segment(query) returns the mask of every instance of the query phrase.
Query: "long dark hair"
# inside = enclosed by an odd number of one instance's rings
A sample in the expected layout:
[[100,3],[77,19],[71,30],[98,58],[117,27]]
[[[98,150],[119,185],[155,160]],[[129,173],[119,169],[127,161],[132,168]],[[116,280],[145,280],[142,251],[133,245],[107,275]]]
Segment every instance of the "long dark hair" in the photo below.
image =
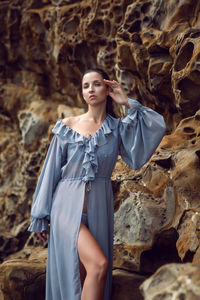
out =
[[[111,115],[112,116],[116,118],[116,115],[113,108],[113,101],[112,99],[108,94],[107,98],[106,109],[106,113]],[[99,73],[103,79],[109,80],[109,77],[105,71],[99,68],[91,68],[89,69],[84,72],[83,76],[88,73],[93,72]]]

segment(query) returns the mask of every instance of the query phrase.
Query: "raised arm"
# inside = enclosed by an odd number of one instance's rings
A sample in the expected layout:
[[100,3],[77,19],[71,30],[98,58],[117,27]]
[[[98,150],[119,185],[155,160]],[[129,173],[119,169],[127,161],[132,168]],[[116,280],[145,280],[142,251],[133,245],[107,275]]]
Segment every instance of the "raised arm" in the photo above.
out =
[[130,99],[127,96],[124,92],[120,84],[116,81],[103,80],[109,86],[110,90],[109,94],[116,103],[126,105],[126,117],[122,118],[119,126],[120,142],[119,151],[124,161],[128,164],[134,169],[138,169],[146,163],[152,155],[158,146],[162,139],[164,135],[166,130],[166,126],[162,115],[147,107],[141,105],[138,101]]
[[121,139],[119,151],[124,161],[134,169],[138,169],[144,165],[150,158],[160,143],[166,131],[166,127],[163,116],[151,109],[147,107],[143,106],[136,100],[128,99],[129,106],[130,107],[126,109],[127,113],[126,117],[122,118],[120,124],[119,130]]

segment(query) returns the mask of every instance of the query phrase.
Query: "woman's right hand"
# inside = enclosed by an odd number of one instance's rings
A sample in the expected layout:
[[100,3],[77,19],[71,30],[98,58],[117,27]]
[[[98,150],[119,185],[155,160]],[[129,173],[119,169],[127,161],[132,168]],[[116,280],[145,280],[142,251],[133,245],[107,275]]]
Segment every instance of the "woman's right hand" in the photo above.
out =
[[40,237],[38,238],[45,242],[47,239],[47,231],[45,230],[39,233],[37,233],[37,237]]

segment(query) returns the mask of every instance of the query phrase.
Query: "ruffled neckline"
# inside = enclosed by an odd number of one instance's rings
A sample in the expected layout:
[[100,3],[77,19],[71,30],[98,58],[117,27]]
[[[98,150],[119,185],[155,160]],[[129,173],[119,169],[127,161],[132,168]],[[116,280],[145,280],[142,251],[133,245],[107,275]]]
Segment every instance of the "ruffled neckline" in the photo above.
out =
[[89,138],[76,131],[68,126],[68,125],[64,124],[62,119],[59,119],[56,123],[52,130],[52,132],[67,140],[68,143],[73,143],[80,142],[84,143],[89,141],[93,141],[95,145],[102,145],[106,143],[106,135],[110,134],[117,126],[119,121],[110,115],[108,113],[107,115],[103,122],[96,132]]
[[59,119],[52,130],[53,133],[56,134],[62,138],[67,140],[67,143],[78,143],[81,147],[84,146],[83,151],[84,151],[84,155],[82,163],[82,167],[84,170],[83,175],[84,173],[83,181],[90,184],[86,187],[89,191],[91,187],[91,181],[93,181],[98,171],[98,166],[97,153],[96,148],[100,146],[105,145],[108,141],[108,137],[112,132],[118,125],[119,119],[113,118],[109,113],[97,131],[89,138],[74,130],[68,126],[63,123],[62,119]]
[[86,136],[73,129],[69,126],[62,122],[64,121],[62,119],[60,120],[63,124],[64,125],[69,129],[73,131],[75,134],[79,135],[84,138],[89,140],[93,137],[95,136],[95,133],[96,135],[101,128],[106,120],[108,116],[108,114],[102,123],[93,135],[90,135],[90,137],[86,137]]

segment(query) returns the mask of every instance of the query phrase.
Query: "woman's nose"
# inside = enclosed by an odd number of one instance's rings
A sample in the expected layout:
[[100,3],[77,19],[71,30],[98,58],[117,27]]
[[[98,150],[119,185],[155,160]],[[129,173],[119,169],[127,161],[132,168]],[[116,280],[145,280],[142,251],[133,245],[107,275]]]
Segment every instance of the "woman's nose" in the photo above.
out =
[[93,92],[94,90],[92,83],[89,87],[89,92]]

